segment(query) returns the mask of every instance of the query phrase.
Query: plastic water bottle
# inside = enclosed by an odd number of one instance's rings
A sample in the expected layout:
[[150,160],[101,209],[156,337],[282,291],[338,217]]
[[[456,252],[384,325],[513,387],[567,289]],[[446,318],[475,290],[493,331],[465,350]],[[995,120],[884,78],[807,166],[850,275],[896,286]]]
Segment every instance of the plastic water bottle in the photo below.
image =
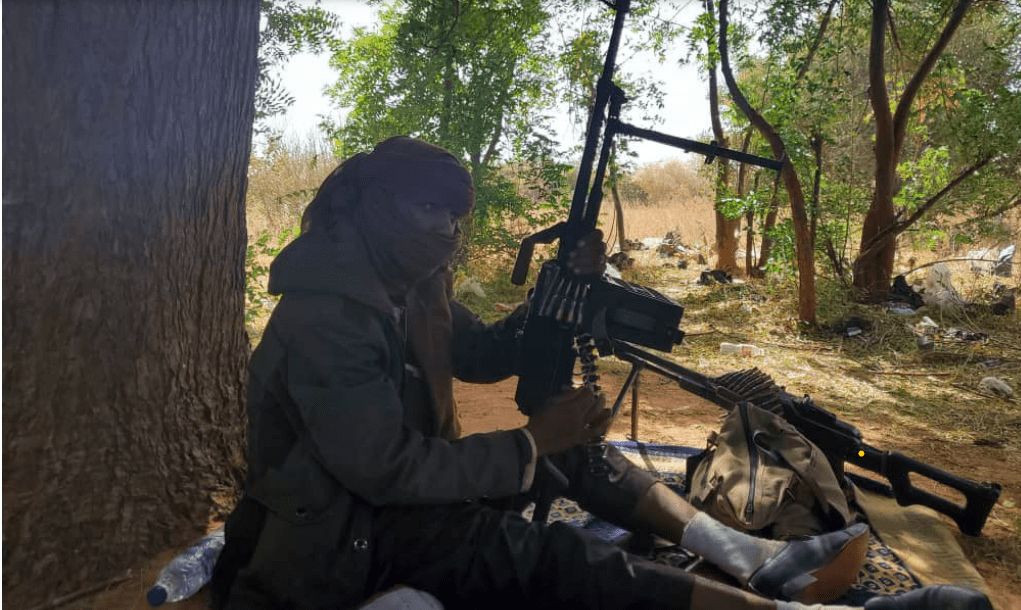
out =
[[761,348],[751,344],[737,344],[724,342],[720,344],[720,353],[724,355],[738,355],[746,357],[756,357],[763,356],[766,352]]
[[224,533],[222,528],[204,537],[176,557],[161,570],[154,585],[147,593],[147,602],[154,607],[159,606],[167,602],[176,602],[187,598],[195,594],[210,580],[213,568],[224,545]]

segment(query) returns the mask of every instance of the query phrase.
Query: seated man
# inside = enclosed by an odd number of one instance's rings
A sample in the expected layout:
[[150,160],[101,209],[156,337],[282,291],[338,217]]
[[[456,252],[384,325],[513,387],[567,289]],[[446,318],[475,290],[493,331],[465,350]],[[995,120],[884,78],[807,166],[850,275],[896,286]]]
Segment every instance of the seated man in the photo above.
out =
[[[604,434],[610,419],[602,400],[585,389],[566,391],[519,429],[459,437],[451,377],[486,383],[512,375],[514,336],[524,319],[521,310],[489,328],[451,298],[449,263],[458,243],[458,221],[473,208],[472,180],[457,160],[443,149],[399,136],[343,163],[325,181],[306,212],[302,235],[273,262],[269,290],[283,295],[251,360],[248,388],[248,472],[245,495],[226,525],[227,544],[213,577],[214,603],[227,608],[331,608],[355,606],[374,594],[400,584],[429,592],[447,607],[724,608],[797,608],[838,597],[855,580],[869,532],[863,523],[831,534],[786,543],[759,539],[728,528],[700,512],[611,448],[603,468],[591,469],[584,444]],[[571,481],[566,494],[605,520],[659,534],[708,559],[757,595],[638,558],[563,524],[530,523],[516,510],[545,473],[535,467],[540,456],[550,456]],[[595,234],[573,254],[579,273],[599,272],[606,248]],[[946,609],[954,599],[971,600],[971,592],[947,589],[925,593]],[[875,608],[925,607],[904,596],[882,599]]]

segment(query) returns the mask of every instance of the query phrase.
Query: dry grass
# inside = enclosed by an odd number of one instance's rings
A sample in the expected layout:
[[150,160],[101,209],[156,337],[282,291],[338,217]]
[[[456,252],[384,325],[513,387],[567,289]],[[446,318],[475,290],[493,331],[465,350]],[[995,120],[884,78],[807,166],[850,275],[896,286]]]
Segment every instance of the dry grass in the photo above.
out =
[[300,222],[301,214],[323,180],[339,163],[325,142],[309,139],[302,141],[288,141],[271,143],[263,155],[253,156],[249,169],[249,180],[246,203],[248,232],[250,240],[265,232],[275,235],[286,229],[296,227]]
[[[715,229],[715,219],[711,200],[693,199],[647,206],[625,205],[625,234],[628,239],[641,239],[647,237],[662,237],[668,232],[672,232],[686,245],[705,249],[711,246]],[[600,214],[600,226],[610,239],[615,235],[612,205],[605,205]]]
[[[662,237],[668,232],[673,232],[685,245],[708,248],[712,244],[715,227],[712,185],[696,166],[685,162],[673,160],[646,165],[637,169],[622,181],[621,194],[625,218],[625,234],[628,239],[640,239],[648,237]],[[612,200],[607,196],[604,200],[600,216],[600,225],[609,238],[615,234]]]

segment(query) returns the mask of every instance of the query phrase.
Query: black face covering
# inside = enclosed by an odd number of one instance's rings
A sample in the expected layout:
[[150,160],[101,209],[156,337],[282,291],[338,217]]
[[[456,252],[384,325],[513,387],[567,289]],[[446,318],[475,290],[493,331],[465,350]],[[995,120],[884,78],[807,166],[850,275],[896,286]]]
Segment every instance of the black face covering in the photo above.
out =
[[407,220],[406,204],[400,203],[393,194],[383,189],[370,189],[363,192],[360,204],[353,211],[353,222],[359,229],[370,258],[391,296],[402,300],[405,293],[418,282],[425,279],[450,262],[458,246],[460,234],[450,235],[424,231]]
[[412,138],[398,137],[383,141],[369,154],[358,160],[353,171],[359,197],[352,210],[352,220],[359,230],[372,261],[391,296],[401,300],[409,289],[449,263],[458,247],[459,236],[425,231],[409,219],[410,206],[429,204],[440,206],[459,216],[469,213],[474,202],[474,192],[470,176],[454,157],[442,149]]

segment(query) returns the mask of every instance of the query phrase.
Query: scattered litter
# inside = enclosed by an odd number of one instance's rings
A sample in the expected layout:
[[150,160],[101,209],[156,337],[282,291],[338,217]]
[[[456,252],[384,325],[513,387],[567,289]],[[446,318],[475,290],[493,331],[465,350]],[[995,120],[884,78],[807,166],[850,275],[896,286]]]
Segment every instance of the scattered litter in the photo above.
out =
[[927,335],[921,335],[916,337],[916,344],[919,350],[925,351],[929,351],[934,349],[935,344],[934,340],[931,336]]
[[460,298],[467,294],[472,294],[482,299],[486,298],[486,294],[481,284],[476,278],[470,277],[466,277],[455,285],[454,291],[457,298]]
[[167,602],[177,602],[192,596],[200,590],[211,578],[214,566],[223,548],[225,540],[222,528],[204,537],[177,556],[161,570],[155,583],[146,596],[149,605],[153,607],[160,606]]
[[905,303],[897,302],[887,302],[885,305],[887,311],[892,314],[897,315],[903,315],[907,316],[912,315],[916,312],[911,306]]
[[946,338],[960,341],[971,342],[983,341],[988,338],[988,334],[976,331],[970,331],[953,327],[949,328],[943,333]]
[[729,284],[733,283],[733,278],[730,274],[722,270],[703,271],[698,279],[697,284],[701,285],[724,284]]
[[867,331],[871,330],[872,326],[870,321],[858,316],[851,316],[838,321],[831,325],[830,328],[833,333],[847,337],[852,337],[862,335]]
[[623,251],[638,251],[642,250],[647,249],[645,245],[642,241],[638,240],[629,239],[625,239],[623,243]]
[[971,271],[976,274],[989,274],[1004,277],[1010,277],[1012,273],[1013,261],[1016,249],[1016,245],[1012,244],[1000,250],[993,248],[986,248],[968,251],[966,258],[970,260]]
[[909,285],[903,275],[897,275],[894,279],[889,295],[890,301],[909,304],[913,309],[917,309],[925,305],[922,295]]
[[990,376],[982,379],[978,385],[979,389],[1001,397],[1008,398],[1013,395],[1013,390],[1011,386],[1001,379]]
[[926,305],[943,310],[951,310],[958,309],[966,303],[952,284],[952,272],[945,263],[938,263],[930,268],[925,281],[925,290],[923,298]]
[[757,346],[750,344],[737,344],[724,342],[720,344],[720,353],[723,355],[738,355],[746,357],[757,357],[765,355],[765,350]]
[[647,237],[640,240],[642,247],[635,249],[644,250],[651,250],[656,248],[663,243],[663,239],[654,237]]
[[635,260],[624,251],[620,251],[613,254],[608,257],[608,263],[613,266],[618,270],[626,270],[631,268],[634,266]]
[[617,279],[622,279],[622,276],[619,270],[612,264],[608,263],[606,266],[606,272],[605,270],[606,275],[612,278]]
[[493,304],[494,309],[500,312],[507,313],[514,311],[517,308],[514,306],[509,304],[497,302]]
[[1014,256],[1016,248],[1013,243],[999,252],[997,259],[993,269],[993,274],[1002,277],[1011,277]]
[[1010,288],[998,283],[994,285],[994,294],[999,298],[989,306],[991,311],[995,315],[1008,315],[1014,312],[1016,308],[1016,292],[1014,288]]
[[915,329],[925,334],[932,335],[939,331],[939,325],[936,323],[928,316],[923,316],[922,320],[915,325]]
[[980,367],[988,369],[997,368],[1003,364],[1002,360],[995,358],[988,358],[990,359],[983,360],[978,363]]

